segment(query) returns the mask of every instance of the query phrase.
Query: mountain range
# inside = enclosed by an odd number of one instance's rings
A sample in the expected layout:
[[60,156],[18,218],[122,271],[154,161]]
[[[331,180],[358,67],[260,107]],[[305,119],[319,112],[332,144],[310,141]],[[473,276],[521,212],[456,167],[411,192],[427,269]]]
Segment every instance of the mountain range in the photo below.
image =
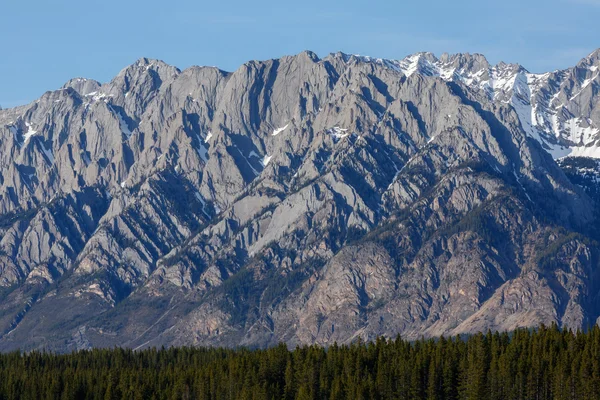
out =
[[408,339],[551,324],[582,330],[599,322],[600,256],[598,224],[600,136],[600,53],[598,49],[571,68],[537,75],[516,64],[490,64],[483,55],[418,53],[397,61],[337,53],[321,58],[309,51],[272,60],[247,62],[233,73],[213,67],[191,67],[182,71],[159,60],[141,58],[107,83],[77,77],[26,106],[0,110],[0,351],[43,348],[61,352],[94,347],[124,346],[137,349],[154,346],[193,345],[262,347],[284,342],[291,346],[313,342],[324,345],[399,334]]

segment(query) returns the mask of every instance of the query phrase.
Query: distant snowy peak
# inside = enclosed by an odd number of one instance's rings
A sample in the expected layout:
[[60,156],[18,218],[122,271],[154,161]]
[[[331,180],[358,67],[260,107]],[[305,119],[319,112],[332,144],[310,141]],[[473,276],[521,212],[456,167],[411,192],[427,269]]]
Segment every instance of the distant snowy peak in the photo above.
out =
[[369,57],[359,56],[361,60],[368,62],[374,62],[394,69],[401,72],[408,77],[416,73],[425,76],[436,76],[448,81],[460,82],[472,88],[483,90],[492,99],[509,101],[515,86],[527,81],[528,70],[517,64],[507,64],[502,62],[494,66],[481,54],[451,54],[444,53],[439,59],[433,53],[421,52],[406,57],[399,61],[380,59],[374,59]]
[[397,69],[399,69],[405,76],[410,76],[416,73],[427,76],[441,76],[444,72],[440,68],[438,59],[431,53],[421,52],[407,57],[401,60],[396,62]]
[[439,77],[445,80],[460,83],[474,90],[482,91],[490,100],[511,104],[517,113],[524,130],[556,158],[568,156],[583,156],[600,158],[600,106],[596,96],[600,93],[600,49],[593,52],[579,62],[575,67],[542,74],[531,73],[519,64],[509,64],[502,62],[492,66],[482,54],[444,54],[438,58],[434,54],[425,52],[416,53],[399,60],[389,60],[356,55],[350,56],[344,55],[346,63],[352,60],[374,63],[396,70],[408,77],[416,74]]
[[567,156],[583,156],[600,158],[600,150],[597,145],[600,138],[600,106],[598,100],[598,95],[600,86],[599,71],[600,60],[597,55],[598,51],[585,58],[572,68],[529,77],[529,83],[531,94],[530,102],[532,107],[532,123],[541,134],[547,135],[547,146],[555,158]]
[[[441,58],[438,65],[439,76],[447,80],[460,81],[471,88],[484,90],[491,99],[511,104],[517,113],[524,130],[556,158],[568,156],[582,156],[600,158],[598,121],[593,120],[600,110],[595,97],[600,87],[600,51],[595,51],[572,68],[550,73],[537,74],[531,73],[518,64],[506,64],[501,62],[494,66],[490,66],[485,59],[477,57],[476,62],[472,61],[471,56],[458,55]],[[450,66],[454,67],[450,75]]]
[[427,76],[438,76],[445,80],[461,82],[469,87],[483,90],[491,99],[508,101],[515,86],[519,85],[519,80],[526,80],[527,70],[517,64],[499,63],[493,67],[482,54],[458,54],[450,55],[445,53],[438,59],[430,53],[418,53],[407,57],[398,62],[399,69],[407,76],[417,73]]

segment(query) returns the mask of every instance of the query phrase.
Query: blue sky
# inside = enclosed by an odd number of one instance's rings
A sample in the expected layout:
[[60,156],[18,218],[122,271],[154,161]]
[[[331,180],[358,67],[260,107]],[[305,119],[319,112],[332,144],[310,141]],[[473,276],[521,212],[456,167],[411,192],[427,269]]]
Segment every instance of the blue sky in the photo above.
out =
[[531,71],[538,72],[571,66],[600,45],[600,0],[508,0],[500,1],[478,0],[435,1],[420,0],[407,2],[398,0],[342,1],[308,0],[297,2],[255,0],[205,1],[110,0],[86,2],[69,0],[5,0],[2,5],[2,23],[0,27],[0,105],[6,108],[32,101],[48,90],[57,88],[72,77],[87,77],[106,82],[123,68],[142,56],[161,59],[182,69],[191,65],[215,65],[230,72],[249,59],[268,59],[309,49],[321,56],[337,51],[396,59],[417,51],[484,53],[490,61],[519,62]]

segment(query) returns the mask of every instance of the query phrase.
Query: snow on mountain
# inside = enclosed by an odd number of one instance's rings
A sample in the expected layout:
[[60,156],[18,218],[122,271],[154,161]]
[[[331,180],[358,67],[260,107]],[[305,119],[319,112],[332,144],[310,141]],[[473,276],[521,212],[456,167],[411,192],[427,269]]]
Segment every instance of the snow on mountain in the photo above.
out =
[[[514,64],[490,65],[482,55],[421,53],[396,61],[336,54],[323,60],[308,52],[276,60],[250,61],[231,74],[214,68],[191,67],[183,71],[157,60],[141,59],[105,84],[77,78],[24,107],[0,111],[0,300],[0,351],[43,348],[67,352],[84,346],[139,348],[164,345],[251,346],[349,343],[359,337],[454,335],[555,323],[565,328],[582,329],[599,319],[600,308],[581,293],[598,293],[599,250],[586,235],[597,225],[596,206],[526,134],[563,151],[596,154],[598,56],[589,57],[572,69],[537,76]],[[599,158],[580,161],[568,156],[559,162],[569,163],[593,196]],[[526,131],[518,128],[517,113]]]
[[346,58],[354,57],[364,62],[373,62],[401,72],[408,77],[416,73],[426,76],[437,76],[447,81],[453,81],[483,92],[492,100],[511,104],[517,113],[524,130],[532,137],[539,141],[546,150],[555,158],[570,156],[582,156],[600,158],[600,120],[594,120],[600,115],[600,108],[593,99],[600,87],[600,51],[594,51],[573,68],[540,74],[531,73],[519,64],[507,64],[502,62],[492,66],[482,54],[443,54],[439,59],[431,53],[422,52],[410,55],[400,60],[387,60],[355,55]]

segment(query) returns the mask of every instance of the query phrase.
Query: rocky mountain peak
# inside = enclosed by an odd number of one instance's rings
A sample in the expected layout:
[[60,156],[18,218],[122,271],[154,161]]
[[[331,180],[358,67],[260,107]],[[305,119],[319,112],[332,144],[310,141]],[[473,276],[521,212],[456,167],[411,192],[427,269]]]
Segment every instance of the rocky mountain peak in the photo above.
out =
[[463,53],[453,54],[443,53],[439,60],[443,65],[451,66],[456,69],[460,70],[464,70],[472,72],[477,72],[481,70],[490,68],[490,64],[484,55],[477,53],[472,54],[468,53]]
[[65,83],[60,89],[72,88],[73,89],[82,96],[85,96],[98,91],[101,85],[101,83],[92,79],[82,78],[74,78]]
[[150,77],[155,80],[162,82],[171,80],[178,75],[181,71],[177,68],[170,65],[161,60],[153,59],[142,57],[132,64],[121,71],[111,82],[114,85],[128,84],[130,82],[142,82]]
[[298,57],[304,57],[314,62],[319,62],[320,60],[320,59],[317,54],[309,50],[305,50],[298,54]]
[[212,67],[192,67],[182,71],[157,60],[141,58],[106,84],[75,79],[26,106],[0,112],[0,286],[0,350],[42,348],[63,351],[84,347],[121,345],[134,348],[178,344],[266,346],[284,340],[287,344],[348,342],[377,335],[415,337],[552,323],[581,328],[596,321],[600,255],[595,241],[596,203],[578,186],[573,184],[546,151],[558,145],[557,131],[567,149],[590,148],[595,139],[595,94],[573,73],[534,75],[515,65],[490,66],[481,54],[442,55],[419,53],[398,61],[336,53],[321,59],[309,51],[273,60],[250,61],[231,74]]
[[594,66],[598,67],[600,64],[600,48],[593,51],[587,56],[581,60],[580,61],[577,65],[580,66],[589,68]]

